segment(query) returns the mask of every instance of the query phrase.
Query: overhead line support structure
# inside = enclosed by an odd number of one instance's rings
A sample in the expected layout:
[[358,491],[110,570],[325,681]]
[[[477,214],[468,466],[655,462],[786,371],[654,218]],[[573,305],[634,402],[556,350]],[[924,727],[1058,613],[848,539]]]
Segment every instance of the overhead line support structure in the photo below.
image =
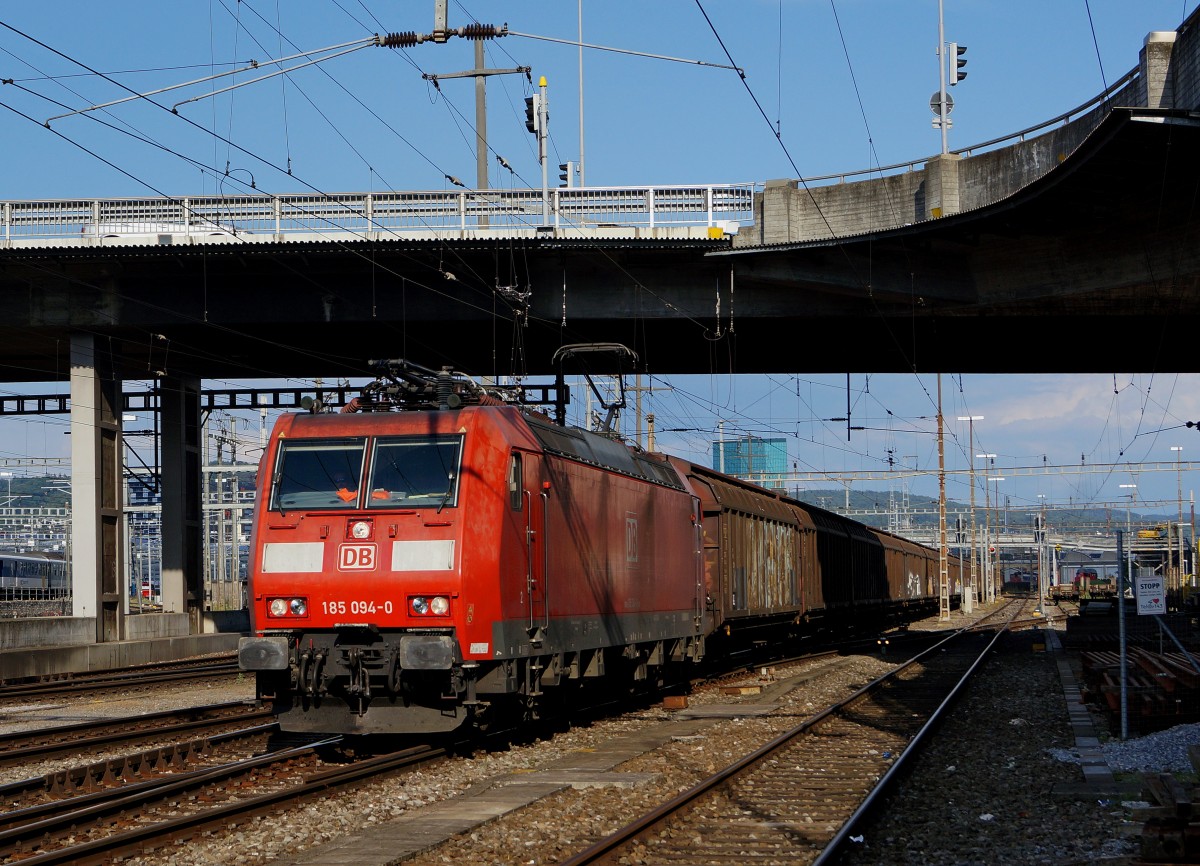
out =
[[[1200,470],[1200,461],[1183,461],[1178,464],[1174,462],[1124,463],[1119,464],[1039,465],[1020,467],[995,467],[997,473],[1001,471],[1008,477],[1039,477],[1049,475],[1072,475],[1119,472],[1170,472]],[[782,473],[782,480],[795,483],[830,482],[841,485],[847,482],[866,481],[881,481],[900,478],[930,477],[934,471],[913,469],[893,470],[866,470],[845,473],[831,472],[804,472]],[[945,469],[946,475],[969,475],[971,469]]]
[[[423,74],[423,78],[438,87],[438,82],[443,79],[473,78],[475,82],[475,121],[477,168],[476,188],[483,191],[490,188],[487,157],[489,150],[487,132],[486,78],[493,75],[520,74],[530,77],[531,67],[524,66],[500,69],[485,68],[484,45],[485,40],[506,35],[506,28],[497,28],[493,25],[472,25],[462,29],[456,34],[474,41],[474,68],[466,71],[442,74]],[[487,225],[487,216],[479,216],[481,226]]]

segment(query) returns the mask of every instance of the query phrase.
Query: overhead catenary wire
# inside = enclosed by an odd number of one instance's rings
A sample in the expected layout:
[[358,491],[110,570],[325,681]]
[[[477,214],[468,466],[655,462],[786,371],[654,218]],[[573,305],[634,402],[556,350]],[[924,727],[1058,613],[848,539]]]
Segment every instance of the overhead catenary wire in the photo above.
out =
[[[1135,438],[1139,436],[1137,435],[1145,435],[1140,432],[1138,433],[1133,434],[1135,435]],[[406,56],[407,56],[407,55],[406,54]],[[856,405],[857,405],[857,404],[856,403]],[[1140,440],[1139,439],[1139,441],[1140,441]]]

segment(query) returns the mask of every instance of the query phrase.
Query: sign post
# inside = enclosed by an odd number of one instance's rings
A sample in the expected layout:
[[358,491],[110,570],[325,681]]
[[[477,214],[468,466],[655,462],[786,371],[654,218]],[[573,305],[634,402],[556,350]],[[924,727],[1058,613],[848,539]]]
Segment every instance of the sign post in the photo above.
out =
[[1137,615],[1165,615],[1165,603],[1164,580],[1162,574],[1152,574],[1145,576],[1139,576],[1134,580],[1137,603]]

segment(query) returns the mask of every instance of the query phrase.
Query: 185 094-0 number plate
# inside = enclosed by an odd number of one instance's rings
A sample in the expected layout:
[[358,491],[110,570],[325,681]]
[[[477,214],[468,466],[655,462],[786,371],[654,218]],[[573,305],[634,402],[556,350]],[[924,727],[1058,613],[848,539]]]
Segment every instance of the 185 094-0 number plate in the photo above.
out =
[[359,614],[379,614],[390,615],[394,609],[393,602],[389,600],[380,602],[359,600],[328,600],[321,602],[322,612],[329,615]]

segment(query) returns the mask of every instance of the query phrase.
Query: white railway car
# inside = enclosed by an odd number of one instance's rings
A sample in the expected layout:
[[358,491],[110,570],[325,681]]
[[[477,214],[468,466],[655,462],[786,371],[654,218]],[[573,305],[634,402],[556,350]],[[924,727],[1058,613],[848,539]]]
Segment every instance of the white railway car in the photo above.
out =
[[0,598],[9,599],[62,597],[67,594],[67,576],[66,563],[62,555],[54,553],[0,551]]

